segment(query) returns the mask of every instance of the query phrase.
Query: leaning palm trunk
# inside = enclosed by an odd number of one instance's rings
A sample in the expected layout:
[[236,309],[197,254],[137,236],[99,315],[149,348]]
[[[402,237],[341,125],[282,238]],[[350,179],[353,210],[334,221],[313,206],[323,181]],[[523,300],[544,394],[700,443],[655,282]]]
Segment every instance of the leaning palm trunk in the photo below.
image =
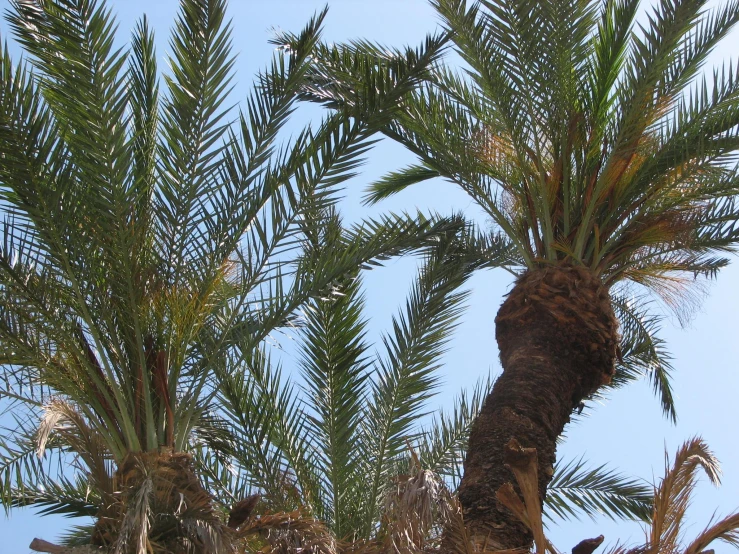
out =
[[538,489],[542,503],[552,476],[557,438],[569,421],[572,408],[612,377],[618,344],[617,325],[606,288],[585,269],[572,266],[553,266],[526,272],[520,278],[499,311],[496,320],[496,333],[503,370],[472,429],[459,496],[465,511],[465,519],[479,540],[495,541],[497,548],[526,547],[532,540],[531,532],[511,512],[494,500],[496,491],[506,482],[516,483],[510,470],[503,471],[505,447],[513,437],[524,447],[535,448],[538,454]]
[[[497,333],[504,373],[473,430],[460,496],[470,523],[482,539],[489,534],[504,546],[527,546],[530,538],[495,501],[496,487],[511,478],[500,453],[511,436],[539,453],[540,496],[544,495],[554,459],[555,441],[575,405],[611,376],[616,355],[616,325],[607,294],[610,289],[625,337],[618,383],[650,374],[666,415],[675,418],[667,361],[654,334],[656,321],[634,291],[655,291],[675,307],[696,276],[712,276],[729,261],[721,254],[739,244],[739,175],[735,166],[739,146],[738,80],[732,67],[717,68],[709,79],[700,72],[713,48],[739,23],[739,3],[732,2],[709,11],[703,1],[664,0],[646,8],[648,17],[637,23],[640,0],[540,2],[528,0],[433,0],[433,4],[465,67],[460,71],[438,65],[425,85],[402,100],[383,134],[409,148],[418,162],[387,174],[371,186],[365,199],[372,204],[417,183],[440,177],[460,187],[484,213],[491,231],[475,232],[468,251],[481,268],[501,265],[499,245],[510,245],[502,265],[523,276],[499,313]],[[365,69],[383,61],[384,49],[354,43],[347,45],[322,45],[314,51],[311,84],[301,96],[332,108],[351,108],[366,87]]]

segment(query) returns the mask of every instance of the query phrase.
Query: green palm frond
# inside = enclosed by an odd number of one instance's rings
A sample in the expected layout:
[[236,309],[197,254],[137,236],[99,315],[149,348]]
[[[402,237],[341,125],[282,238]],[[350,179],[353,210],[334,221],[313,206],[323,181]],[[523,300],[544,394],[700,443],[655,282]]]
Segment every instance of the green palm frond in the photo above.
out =
[[[21,418],[16,414],[14,428],[4,428],[2,437],[0,441],[0,482],[2,486],[2,504],[7,513],[19,496],[23,494],[27,487],[34,488],[45,479],[48,474],[53,472],[56,455],[48,455],[44,458],[39,458],[37,454],[38,446],[35,438],[36,422],[29,417]],[[51,444],[49,450],[54,450]]]
[[[358,473],[362,454],[359,442],[358,429],[365,401],[368,360],[365,341],[366,323],[362,315],[364,303],[361,294],[361,282],[358,275],[349,275],[335,283],[326,296],[309,302],[304,309],[304,321],[301,327],[302,343],[300,364],[307,397],[306,433],[316,454],[324,490],[327,496],[325,503],[332,511],[321,515],[321,519],[331,524],[338,537],[350,535],[353,526],[344,522],[357,512],[357,507],[350,504],[358,495],[352,488],[359,486]],[[330,213],[323,217],[322,233],[309,238],[315,248],[331,248],[341,240],[341,225],[337,215]]]
[[378,181],[370,185],[370,191],[366,196],[366,201],[376,201],[401,191],[412,185],[426,181],[440,176],[439,172],[422,164],[414,164],[387,174]]
[[375,364],[375,373],[367,409],[363,422],[363,446],[372,465],[368,478],[369,485],[367,522],[375,521],[374,515],[387,487],[398,457],[407,447],[407,442],[417,435],[416,422],[425,412],[424,405],[438,385],[438,380],[434,375],[447,341],[461,312],[466,293],[458,291],[475,269],[475,261],[464,258],[465,252],[453,238],[448,237],[431,250],[407,301],[405,310],[392,320],[393,331],[382,337],[386,353]]
[[659,398],[664,413],[675,423],[677,417],[670,378],[672,370],[671,357],[665,346],[665,342],[658,336],[661,318],[651,314],[645,308],[648,304],[648,300],[641,298],[614,297],[613,304],[617,316],[621,324],[621,358],[618,363],[611,387],[620,387],[631,381],[645,376],[649,378],[655,394]]
[[[665,0],[647,8],[645,21],[637,20],[639,0],[540,3],[526,0],[507,2],[487,0],[471,4],[458,0],[434,0],[445,34],[465,65],[459,72],[436,61],[421,85],[406,95],[381,133],[406,147],[418,161],[388,174],[369,186],[364,200],[375,203],[406,188],[437,177],[463,189],[492,223],[491,236],[504,236],[511,246],[511,256],[493,262],[516,273],[548,264],[569,263],[586,266],[615,292],[624,283],[637,284],[630,294],[642,302],[650,291],[679,313],[699,278],[714,278],[737,246],[737,163],[739,152],[738,68],[728,63],[709,72],[701,71],[709,55],[739,22],[739,4],[733,1],[709,10],[700,0]],[[622,317],[624,363],[619,365],[615,386],[638,375],[650,377],[665,414],[674,421],[675,413],[669,380],[670,366],[661,343],[654,335],[659,318],[638,306],[633,314],[615,297],[615,309]],[[341,58],[336,52],[362,52],[382,65],[384,54],[364,43],[318,47],[313,64],[314,83],[304,89],[303,98],[337,109],[352,103],[348,92],[361,75],[349,57]]]
[[418,456],[422,467],[436,473],[450,481],[452,490],[456,489],[461,478],[462,467],[466,454],[467,442],[472,424],[480,410],[483,402],[492,388],[493,381],[489,379],[477,384],[470,394],[463,392],[456,398],[451,413],[440,412],[434,416],[432,424],[426,429],[418,440]]
[[[441,57],[449,37],[443,34],[434,36],[428,35],[421,46],[416,48],[395,49],[362,40],[354,41],[348,44],[329,45],[318,43],[313,53],[307,85],[302,88],[301,97],[319,102],[331,109],[346,113],[354,117],[360,117],[369,110],[379,112],[382,106],[381,120],[383,124],[388,123],[397,111],[400,100],[418,86],[429,74],[429,69]],[[271,42],[291,48],[296,44],[296,37],[289,33],[279,33]]]
[[[694,270],[696,255],[716,248],[700,238],[702,210],[722,196],[737,194],[736,180],[723,178],[737,151],[736,72],[729,68],[715,72],[712,82],[695,82],[698,71],[711,51],[739,21],[739,8],[734,2],[715,10],[703,10],[703,2],[664,2],[655,7],[644,26],[633,29],[638,2],[565,2],[556,8],[536,2],[482,2],[469,7],[457,0],[440,0],[434,3],[451,40],[471,71],[464,77],[442,67],[434,68],[427,83],[403,99],[402,109],[382,131],[417,154],[420,163],[390,174],[371,187],[368,199],[373,201],[438,175],[462,187],[516,245],[526,267],[567,258],[589,266],[610,282],[628,278],[651,286],[640,274],[664,274]],[[329,56],[327,48],[318,50],[315,72],[335,79],[319,93],[308,87],[305,97],[334,107],[348,101],[341,88],[357,79],[349,63]],[[679,235],[685,224],[699,231],[698,235]],[[649,260],[662,252],[672,252],[671,260]],[[686,223],[682,218],[690,214],[699,218]],[[630,272],[633,263],[643,266]]]
[[[13,408],[15,427],[3,429],[3,438],[0,442],[0,481],[2,485],[2,503],[7,512],[16,507],[31,506],[37,509],[40,515],[62,514],[68,517],[94,517],[101,505],[99,481],[100,477],[90,476],[85,460],[75,461],[75,455],[68,455],[71,449],[68,442],[56,433],[51,433],[43,440],[38,434],[37,413],[32,411],[24,416],[22,406],[17,405]],[[78,456],[85,457],[92,454],[77,446]],[[81,470],[73,475],[69,475],[69,467]]]
[[[234,439],[231,455],[244,475],[232,474],[226,476],[225,488],[236,493],[238,501],[252,488],[259,491],[266,503],[273,509],[291,511],[301,505],[314,506],[323,499],[319,496],[318,469],[310,454],[311,447],[305,433],[305,412],[291,382],[282,378],[279,366],[275,367],[267,355],[261,353],[246,361],[247,372],[219,375],[219,398],[223,407],[224,416],[229,423]],[[234,487],[234,480],[241,480],[242,487]]]
[[544,513],[550,520],[578,518],[581,513],[592,518],[598,515],[605,515],[614,520],[623,519],[632,519],[649,522],[653,503],[652,488],[647,484],[635,479],[626,477],[617,471],[606,466],[589,467],[582,459],[565,462],[559,462],[555,465],[553,478],[547,490]]
[[[166,443],[183,449],[201,412],[199,400],[208,385],[208,367],[231,349],[244,326],[259,322],[260,330],[238,346],[251,350],[300,306],[351,268],[412,247],[410,232],[430,235],[445,224],[424,220],[371,222],[356,229],[336,266],[307,278],[295,274],[306,269],[300,260],[304,213],[335,202],[335,188],[355,173],[383,111],[414,86],[426,59],[408,59],[378,94],[361,106],[361,117],[329,116],[314,129],[309,126],[282,145],[277,141],[309,69],[308,59],[318,40],[325,11],[317,15],[260,77],[234,132],[227,121],[227,98],[233,62],[223,0],[183,2],[171,41],[170,72],[160,95],[153,35],[145,18],[135,28],[130,54],[112,48],[115,24],[105,3],[85,0],[16,2],[8,15],[13,31],[31,56],[37,78],[12,64],[6,48],[2,58],[2,149],[14,153],[2,159],[2,196],[7,206],[2,257],[4,290],[3,363],[15,366],[14,375],[27,386],[42,382],[77,403],[91,425],[101,428],[117,460],[129,449],[149,449]],[[206,322],[215,323],[215,333],[204,331]]]
[[61,538],[62,544],[67,547],[85,546],[90,544],[91,538],[94,532],[94,525],[74,525],[71,529],[67,530]]
[[[170,41],[172,74],[165,77],[167,91],[162,102],[161,117],[160,160],[155,207],[161,214],[158,231],[162,259],[166,260],[173,273],[171,278],[176,282],[184,282],[196,276],[186,274],[190,271],[197,272],[197,265],[211,261],[202,257],[203,241],[211,238],[209,231],[201,230],[206,220],[197,208],[206,204],[212,190],[217,183],[214,179],[227,129],[227,97],[232,77],[231,72],[234,62],[230,49],[230,24],[225,22],[225,1],[202,2],[186,0],[182,4]],[[212,272],[212,264],[208,263],[208,270]],[[208,276],[203,279],[207,287]]]
[[47,480],[39,484],[36,488],[24,487],[22,491],[17,491],[14,495],[12,507],[32,506],[37,509],[36,513],[41,516],[50,515],[61,515],[72,518],[95,517],[104,502],[95,494],[95,490],[88,486],[85,479],[79,476],[74,482],[63,478],[57,481]]

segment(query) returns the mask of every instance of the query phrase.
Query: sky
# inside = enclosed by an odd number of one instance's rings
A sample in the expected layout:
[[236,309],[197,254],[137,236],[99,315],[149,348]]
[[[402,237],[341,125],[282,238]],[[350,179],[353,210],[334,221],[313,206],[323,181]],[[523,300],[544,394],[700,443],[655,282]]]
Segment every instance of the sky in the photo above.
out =
[[[567,430],[567,440],[557,451],[561,459],[586,458],[593,466],[607,464],[629,475],[653,482],[664,473],[665,451],[672,455],[683,441],[701,434],[722,463],[724,474],[722,487],[716,489],[703,479],[688,517],[688,540],[701,531],[714,513],[725,516],[739,509],[739,446],[736,423],[739,419],[739,333],[739,267],[735,264],[720,273],[717,280],[709,284],[704,301],[684,326],[667,313],[662,334],[674,358],[673,384],[677,401],[678,422],[674,426],[664,417],[647,381],[638,382],[616,392]],[[471,291],[467,309],[446,353],[441,373],[443,384],[432,403],[447,408],[461,388],[471,389],[479,378],[501,371],[494,336],[494,315],[511,284],[511,276],[501,269],[477,273],[468,284]],[[332,41],[365,38],[392,46],[416,45],[439,25],[433,10],[426,0],[331,0],[323,38]],[[324,6],[324,0],[231,0],[229,10],[234,26],[234,50],[237,54],[235,100],[244,99],[254,74],[268,62],[275,48],[267,42],[276,28],[298,32],[313,13]],[[387,172],[408,165],[413,158],[399,146],[383,141],[370,152],[360,175],[348,183],[341,209],[347,223],[386,212],[418,209],[446,213],[461,211],[486,223],[469,198],[448,183],[432,182],[412,188],[371,208],[360,205],[364,187]],[[400,258],[364,275],[371,335],[389,327],[390,318],[404,301],[412,282],[416,261]],[[157,34],[159,66],[164,68],[168,34],[177,12],[177,0],[108,0],[119,21],[119,43],[125,44],[137,19],[145,12]],[[641,524],[597,518],[551,524],[547,535],[560,550],[567,552],[580,540],[604,534],[607,544],[640,542],[644,535]],[[29,553],[28,545],[35,536],[52,541],[75,521],[56,517],[39,517],[29,510],[19,510],[0,518],[0,553]],[[711,60],[719,63],[739,51],[739,34],[735,31],[718,49]],[[6,21],[0,23],[2,40],[10,38]],[[729,552],[728,545],[718,544],[715,552]],[[0,11],[9,8],[8,0],[0,0]]]

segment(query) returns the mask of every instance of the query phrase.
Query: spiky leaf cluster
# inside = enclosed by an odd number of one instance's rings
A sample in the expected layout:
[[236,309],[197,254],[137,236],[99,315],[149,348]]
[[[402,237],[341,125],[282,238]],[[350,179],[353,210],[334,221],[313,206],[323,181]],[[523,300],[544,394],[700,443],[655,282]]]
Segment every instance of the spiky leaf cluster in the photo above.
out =
[[[382,133],[403,145],[417,157],[417,163],[390,173],[369,187],[366,199],[371,204],[428,179],[441,178],[466,192],[492,223],[492,232],[503,234],[515,247],[505,266],[517,272],[553,264],[571,263],[587,267],[613,291],[624,330],[623,359],[615,385],[639,374],[649,374],[667,415],[676,418],[667,378],[670,366],[657,336],[657,318],[643,310],[641,287],[657,292],[667,303],[684,310],[686,292],[700,275],[711,277],[725,265],[738,240],[736,198],[739,187],[736,163],[739,150],[739,77],[731,62],[709,72],[703,71],[708,56],[739,22],[739,3],[731,0],[710,11],[703,0],[666,0],[640,8],[640,0],[564,1],[432,0],[449,40],[461,60],[461,70],[438,64],[429,80],[404,99],[393,120]],[[354,58],[383,59],[383,51],[364,42],[318,47],[312,70],[313,84],[302,91],[304,98],[336,109],[350,104],[362,74],[354,70]]]
[[15,416],[3,441],[0,476],[4,506],[37,504],[55,513],[93,514],[112,490],[111,475],[132,452],[193,450],[200,437],[223,438],[213,404],[219,391],[218,377],[253,372],[258,381],[261,346],[272,331],[291,324],[298,309],[328,291],[348,273],[424,245],[439,232],[459,226],[451,221],[404,215],[368,220],[337,231],[341,240],[320,255],[309,254],[305,243],[321,222],[314,216],[337,202],[339,186],[354,175],[372,142],[370,137],[387,119],[385,112],[416,85],[440,50],[441,42],[430,38],[426,49],[394,61],[392,80],[352,113],[332,114],[285,135],[300,89],[305,86],[311,53],[318,42],[325,11],[318,13],[294,39],[293,48],[277,52],[269,66],[259,74],[240,111],[232,106],[233,57],[225,0],[183,0],[169,41],[168,70],[158,69],[154,35],[145,17],[134,28],[129,48],[116,47],[116,24],[105,2],[93,0],[20,0],[12,2],[7,21],[27,57],[13,61],[7,44],[0,54],[0,203],[3,217],[0,250],[0,361],[4,407]]

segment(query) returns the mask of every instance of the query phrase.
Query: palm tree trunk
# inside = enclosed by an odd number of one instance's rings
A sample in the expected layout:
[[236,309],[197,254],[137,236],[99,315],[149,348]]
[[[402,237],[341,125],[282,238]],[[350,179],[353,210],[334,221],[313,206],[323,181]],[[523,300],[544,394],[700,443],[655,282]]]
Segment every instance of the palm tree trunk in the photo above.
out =
[[552,476],[557,439],[570,419],[573,408],[612,377],[618,344],[617,323],[612,310],[608,292],[599,279],[583,268],[564,265],[531,270],[520,277],[496,316],[496,334],[503,370],[472,428],[459,495],[465,518],[476,540],[487,541],[490,546],[500,548],[530,547],[532,535],[516,517],[496,500],[496,492],[505,482],[516,483],[513,474],[504,464],[505,447],[513,437],[524,447],[536,448],[538,456],[538,479],[540,498],[542,503]]
[[92,538],[93,545],[109,549],[125,545],[123,552],[138,552],[135,547],[142,532],[153,552],[192,552],[196,554],[211,554],[231,551],[225,546],[233,532],[218,519],[211,495],[204,489],[195,472],[193,460],[190,454],[163,447],[155,451],[130,453],[117,469],[114,478],[116,492],[111,501],[98,514]]

